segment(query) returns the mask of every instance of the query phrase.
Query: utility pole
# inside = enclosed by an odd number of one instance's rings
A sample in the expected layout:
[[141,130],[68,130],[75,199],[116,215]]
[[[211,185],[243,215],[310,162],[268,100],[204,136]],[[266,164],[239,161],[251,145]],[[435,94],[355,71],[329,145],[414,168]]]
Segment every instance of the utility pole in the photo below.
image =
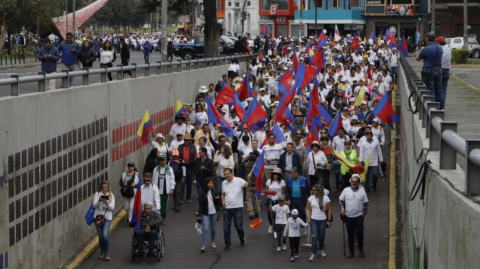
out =
[[315,40],[317,37],[317,0],[313,0],[314,4],[315,12]]
[[431,30],[434,34],[436,29],[435,24],[435,13],[436,9],[435,4],[436,6],[436,0],[432,0],[432,6],[431,4],[432,14],[432,28]]
[[246,19],[246,17],[245,6],[247,1],[245,0],[243,6],[241,15],[242,17],[241,16],[242,22],[242,31],[241,35],[243,36],[244,32],[244,23]]
[[162,12],[161,10],[162,18],[162,30],[161,28],[162,36],[162,40],[161,44],[162,48],[162,61],[166,61],[167,51],[167,34],[168,14],[168,1],[162,1]]
[[68,0],[65,0],[65,21],[66,19],[65,24],[65,31],[68,32]]
[[463,26],[464,34],[463,32],[464,38],[464,49],[468,49],[468,15],[467,0],[464,0],[464,5],[463,7],[464,11]]
[[75,15],[75,10],[76,0],[73,0],[72,14],[73,16],[72,24],[72,28],[73,38],[74,42],[76,42],[76,33],[75,28],[76,30]]
[[303,8],[303,4],[302,0],[299,0],[299,8],[300,6],[299,15],[300,19],[299,20],[299,39],[303,38],[302,37],[302,35],[303,29],[302,31],[303,25],[302,12]]

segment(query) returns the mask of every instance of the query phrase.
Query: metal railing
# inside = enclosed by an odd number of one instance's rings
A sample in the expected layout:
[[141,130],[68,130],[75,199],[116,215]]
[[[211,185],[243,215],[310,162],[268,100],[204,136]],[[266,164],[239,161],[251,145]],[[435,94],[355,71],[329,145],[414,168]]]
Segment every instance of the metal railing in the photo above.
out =
[[419,118],[422,122],[422,128],[426,128],[426,138],[429,138],[429,151],[439,151],[439,165],[440,169],[456,169],[457,159],[457,153],[465,157],[465,194],[473,193],[480,194],[480,139],[465,139],[457,133],[457,122],[448,121],[444,121],[444,111],[440,110],[440,102],[434,102],[434,96],[432,96],[403,55],[400,60],[401,66],[407,78],[407,82],[410,90],[418,93],[413,95],[415,100],[413,100],[417,107]]
[[183,70],[188,71],[193,69],[206,68],[230,63],[234,59],[241,61],[245,61],[257,56],[259,54],[253,54],[251,55],[239,55],[189,60],[177,60],[177,62],[165,62],[157,61],[156,63],[138,64],[134,63],[128,66],[118,65],[116,67],[93,69],[83,68],[83,70],[77,71],[72,71],[64,70],[60,73],[55,73],[47,74],[44,72],[39,72],[38,75],[24,76],[21,77],[17,74],[11,75],[11,78],[0,79],[0,86],[10,85],[11,89],[11,96],[20,96],[19,85],[25,83],[38,82],[38,92],[45,92],[47,80],[54,79],[62,79],[62,88],[69,88],[69,78],[74,77],[82,77],[82,81],[83,85],[89,85],[90,81],[89,77],[92,75],[96,75],[100,74],[101,78],[100,83],[107,83],[107,73],[117,73],[117,80],[124,80],[124,71],[131,71],[131,78],[137,78],[137,71],[142,70],[144,71],[144,76],[150,76],[150,70],[154,67],[156,76],[164,73],[162,69],[166,69],[166,73],[179,72]]

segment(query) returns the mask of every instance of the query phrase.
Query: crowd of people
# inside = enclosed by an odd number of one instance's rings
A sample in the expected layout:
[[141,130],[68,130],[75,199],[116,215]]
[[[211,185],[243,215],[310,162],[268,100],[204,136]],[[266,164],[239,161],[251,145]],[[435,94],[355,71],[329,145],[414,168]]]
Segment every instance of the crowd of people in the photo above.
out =
[[[373,110],[383,96],[394,89],[397,78],[398,52],[386,44],[362,44],[359,49],[353,49],[349,39],[328,40],[324,46],[318,46],[312,37],[305,40],[285,38],[264,42],[256,47],[257,38],[252,46],[254,50],[258,49],[259,55],[246,63],[243,69],[235,59],[221,78],[207,86],[201,86],[193,102],[175,116],[175,121],[168,134],[152,134],[152,147],[140,175],[134,163],[129,163],[120,180],[125,208],[131,223],[135,193],[125,191],[137,184],[139,177],[143,178],[142,193],[142,206],[149,217],[142,218],[139,241],[149,240],[148,253],[155,253],[151,232],[156,224],[166,224],[169,211],[179,212],[184,203],[193,203],[198,197],[197,223],[203,234],[201,252],[206,252],[209,239],[211,248],[218,247],[215,240],[216,222],[223,219],[224,250],[232,249],[231,226],[232,220],[242,247],[246,244],[243,215],[246,211],[251,220],[258,218],[264,204],[268,212],[268,232],[276,237],[277,252],[290,248],[290,261],[298,259],[300,239],[310,229],[311,251],[309,262],[327,256],[324,243],[326,228],[333,225],[333,216],[339,213],[333,211],[332,202],[338,203],[343,221],[348,233],[348,258],[354,257],[356,244],[360,258],[365,256],[363,240],[364,221],[369,205],[368,194],[382,187],[378,180],[385,172],[382,150],[386,140],[384,122],[374,115]],[[295,84],[296,77],[286,85],[283,79],[299,64],[312,64],[310,55],[321,52],[325,54],[325,64],[304,87],[295,87],[296,93],[292,101],[284,104],[285,86],[288,90]],[[243,115],[253,103],[262,107],[268,117],[255,126]],[[227,86],[237,93],[240,102],[235,105],[217,105],[220,93]],[[322,110],[321,124],[315,125],[308,117],[312,98],[318,99]],[[212,109],[225,120],[226,126],[210,120]],[[95,212],[102,215],[102,210],[110,210],[112,206],[100,201],[93,205],[100,208]],[[287,117],[294,119],[287,124],[279,120],[278,115],[282,109],[286,109]],[[100,258],[107,259],[108,247],[102,246]],[[342,126],[332,132],[333,122],[337,117]],[[240,98],[246,86],[252,89],[247,98]],[[169,196],[173,196],[173,206],[168,204]],[[366,171],[356,170],[362,166]],[[263,167],[259,175],[258,166]],[[99,229],[99,237],[104,236]]]

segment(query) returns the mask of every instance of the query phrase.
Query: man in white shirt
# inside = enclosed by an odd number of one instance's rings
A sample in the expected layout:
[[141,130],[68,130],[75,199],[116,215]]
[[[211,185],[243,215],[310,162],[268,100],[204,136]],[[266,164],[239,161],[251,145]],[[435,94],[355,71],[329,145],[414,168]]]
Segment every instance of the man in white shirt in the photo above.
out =
[[187,128],[185,123],[184,125],[185,117],[182,115],[177,115],[175,118],[176,123],[171,126],[170,133],[169,132],[170,140],[169,138],[170,144],[174,139],[175,135],[179,133],[184,133],[181,135],[184,135]]
[[173,150],[177,150],[179,146],[183,144],[184,142],[183,138],[183,134],[182,132],[178,132],[176,136],[176,140],[171,141],[170,148],[169,146],[169,150],[170,154]]
[[386,84],[390,86],[390,81],[391,83],[392,79],[388,74],[386,70],[383,70],[382,72],[383,80]]
[[151,202],[154,206],[154,210],[155,208],[159,214],[160,212],[160,200],[159,191],[157,186],[152,184],[152,174],[148,172],[144,174],[144,183],[141,187],[141,206],[143,209],[145,202]]
[[356,63],[360,64],[363,59],[363,56],[359,54],[359,51],[357,50],[355,50],[355,54],[353,55],[352,56],[353,62]]
[[344,150],[344,142],[350,140],[350,138],[349,137],[344,135],[345,134],[345,130],[344,127],[339,127],[338,131],[338,135],[333,138],[332,146],[335,151],[340,152]]
[[234,225],[239,237],[242,246],[244,246],[246,242],[243,227],[243,188],[247,187],[248,183],[243,179],[238,177],[234,177],[232,169],[228,168],[224,168],[224,173],[225,179],[222,184],[222,192],[221,196],[224,209],[223,225],[224,229],[225,249],[227,251],[231,249],[231,223],[232,217],[234,220]]
[[391,68],[392,72],[392,78],[395,84],[397,83],[397,78],[398,60],[398,55],[395,47],[393,48],[392,49],[392,53],[390,54],[389,61],[389,67]]
[[280,159],[280,157],[283,151],[283,149],[281,145],[276,143],[276,137],[273,133],[268,136],[268,140],[269,144],[263,147],[265,164],[264,170],[265,178],[267,179],[271,179],[271,175],[273,171],[277,166]]
[[357,174],[353,174],[350,180],[351,186],[350,188],[345,188],[339,198],[341,209],[341,218],[346,224],[348,236],[349,253],[346,258],[350,258],[354,257],[354,238],[357,237],[360,257],[364,257],[363,245],[364,221],[365,215],[367,214],[369,201],[364,189],[360,187],[360,176]]
[[373,139],[373,134],[370,130],[365,132],[366,137],[366,141],[363,142],[360,148],[359,161],[363,163],[370,157],[369,164],[366,176],[365,188],[367,193],[370,192],[370,183],[372,183],[372,186],[375,192],[377,188],[376,184],[378,180],[379,170],[379,163],[383,163],[383,159],[382,150],[378,139]]

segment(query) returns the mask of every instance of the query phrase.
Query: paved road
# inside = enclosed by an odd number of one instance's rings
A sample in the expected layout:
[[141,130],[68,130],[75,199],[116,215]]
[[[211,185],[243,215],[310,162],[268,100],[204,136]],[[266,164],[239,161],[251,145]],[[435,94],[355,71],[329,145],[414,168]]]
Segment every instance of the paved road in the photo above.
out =
[[[13,74],[18,74],[21,76],[35,75],[42,70],[40,66],[33,66],[35,67],[21,68],[15,68],[4,70],[0,70],[0,78],[9,78]],[[37,91],[37,83],[35,82],[33,83],[26,83],[20,84],[20,94],[35,92]],[[144,59],[143,53],[139,52],[131,52],[131,63],[144,64]],[[10,86],[0,86],[0,97],[6,96],[10,96]],[[158,53],[150,54],[150,62],[154,63],[161,60],[161,55]],[[90,78],[90,83],[96,83],[100,81],[100,75],[91,75]],[[74,79],[73,86],[82,85],[82,79],[78,77]],[[57,89],[61,87],[61,80],[57,78],[56,83],[56,87]],[[62,64],[57,64],[57,72],[61,72],[62,68]],[[93,63],[93,68],[99,68],[99,62],[97,61]],[[114,66],[121,63],[118,57],[115,63],[114,61]],[[143,76],[143,72],[137,72],[137,77]],[[116,73],[111,73],[114,80],[116,79]],[[174,62],[182,58],[174,57]],[[128,74],[125,74],[127,78],[128,78]]]
[[[289,261],[288,251],[277,252],[272,246],[272,237],[267,233],[268,225],[265,208],[261,211],[264,221],[260,228],[252,229],[249,225],[248,215],[244,208],[244,226],[247,242],[243,248],[232,226],[232,251],[224,251],[223,222],[218,222],[216,226],[217,230],[216,242],[218,247],[215,251],[208,246],[206,253],[200,253],[202,238],[194,229],[195,213],[197,211],[198,201],[182,206],[180,213],[173,212],[170,200],[167,216],[167,224],[161,227],[166,235],[166,256],[159,264],[155,258],[136,258],[132,263],[131,258],[131,239],[133,230],[127,227],[126,223],[122,223],[119,227],[110,237],[110,252],[112,261],[106,262],[97,258],[98,251],[83,264],[81,268],[130,268],[134,266],[145,268],[206,268],[289,268],[293,266],[302,266],[302,268],[319,268],[319,266],[329,266],[323,268],[378,268],[384,269],[388,267],[388,222],[389,216],[388,205],[389,178],[379,179],[379,189],[369,195],[370,202],[369,211],[365,221],[365,258],[360,258],[356,249],[356,257],[348,259],[343,256],[343,249],[342,222],[338,219],[339,213],[338,194],[333,194],[333,216],[334,221],[331,228],[326,230],[326,242],[325,251],[327,256],[314,262],[309,262],[310,250],[301,250],[299,259],[293,264]],[[383,150],[385,161],[389,164],[389,144],[385,144]],[[301,236],[301,244],[307,242],[307,237]],[[387,141],[390,141],[390,131],[387,129]]]

